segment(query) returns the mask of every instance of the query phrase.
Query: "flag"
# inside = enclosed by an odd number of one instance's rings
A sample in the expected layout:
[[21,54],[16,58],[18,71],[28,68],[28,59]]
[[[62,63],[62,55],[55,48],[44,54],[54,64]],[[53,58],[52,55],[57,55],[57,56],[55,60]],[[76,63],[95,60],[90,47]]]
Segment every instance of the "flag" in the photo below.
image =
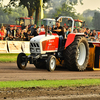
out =
[[45,18],[44,17],[43,6],[43,0],[40,0],[41,12],[41,19]]

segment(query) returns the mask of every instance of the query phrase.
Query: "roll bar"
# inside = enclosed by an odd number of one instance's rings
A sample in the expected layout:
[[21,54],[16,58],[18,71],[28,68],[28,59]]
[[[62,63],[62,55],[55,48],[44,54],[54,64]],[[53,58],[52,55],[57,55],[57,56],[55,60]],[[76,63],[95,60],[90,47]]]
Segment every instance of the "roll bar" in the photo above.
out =
[[56,20],[59,21],[59,19],[64,18],[71,19],[72,21],[72,28],[71,33],[73,33],[74,25],[74,19],[71,17],[65,16],[61,16]]

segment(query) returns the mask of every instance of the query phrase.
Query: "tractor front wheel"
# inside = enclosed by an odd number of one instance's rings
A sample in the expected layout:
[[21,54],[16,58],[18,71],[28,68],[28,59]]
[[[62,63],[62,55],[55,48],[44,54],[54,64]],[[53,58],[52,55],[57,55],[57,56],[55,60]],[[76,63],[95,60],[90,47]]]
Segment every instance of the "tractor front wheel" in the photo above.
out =
[[52,55],[50,55],[47,60],[47,62],[46,66],[48,71],[54,71],[56,67],[56,57]]
[[26,54],[22,53],[20,53],[17,58],[17,65],[19,69],[25,69],[27,64],[27,58]]

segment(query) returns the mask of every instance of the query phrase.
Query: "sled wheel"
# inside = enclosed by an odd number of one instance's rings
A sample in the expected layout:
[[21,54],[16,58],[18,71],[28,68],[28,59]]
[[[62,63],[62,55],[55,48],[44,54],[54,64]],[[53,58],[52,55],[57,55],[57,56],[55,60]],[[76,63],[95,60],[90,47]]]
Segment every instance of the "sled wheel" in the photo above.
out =
[[47,60],[47,62],[46,67],[48,71],[54,71],[56,67],[56,57],[52,55],[50,55]]
[[22,53],[20,53],[17,58],[17,65],[19,69],[25,69],[27,64],[27,58],[26,54]]

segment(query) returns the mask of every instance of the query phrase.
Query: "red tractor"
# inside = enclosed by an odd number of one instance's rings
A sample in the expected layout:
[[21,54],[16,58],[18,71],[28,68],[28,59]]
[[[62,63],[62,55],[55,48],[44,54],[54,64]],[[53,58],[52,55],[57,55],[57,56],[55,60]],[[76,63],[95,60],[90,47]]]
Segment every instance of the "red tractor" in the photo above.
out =
[[27,17],[19,17],[21,18],[16,18],[16,25],[9,25],[9,27],[13,27],[14,29],[15,26],[20,29],[22,29],[26,26],[28,25],[30,27],[32,24],[33,26],[33,18]]
[[[85,21],[80,20],[78,19],[74,19],[75,24],[74,22],[74,28],[79,28],[77,27],[81,28],[85,26]],[[68,19],[68,27],[71,27],[72,23],[72,20],[70,19]]]
[[61,64],[59,65],[63,65],[69,70],[80,71],[84,71],[86,68],[88,63],[89,55],[89,47],[87,39],[84,37],[84,33],[73,33],[74,23],[74,21],[72,17],[70,17],[62,16],[57,19],[58,20],[62,18],[69,19],[69,17],[72,21],[72,30],[70,34],[68,34],[67,39],[65,41],[64,47],[63,49],[59,51],[59,37],[56,33],[52,33],[52,35],[49,34],[45,35],[46,32],[39,33],[43,35],[40,35],[35,37],[30,40],[30,53],[32,53],[28,56],[27,57],[25,53],[20,53],[17,58],[17,65],[19,69],[25,69],[28,62],[29,60],[30,64],[34,64],[36,67],[37,68],[43,68],[43,67],[47,68],[48,71],[54,71],[56,67],[57,63],[57,61]]

